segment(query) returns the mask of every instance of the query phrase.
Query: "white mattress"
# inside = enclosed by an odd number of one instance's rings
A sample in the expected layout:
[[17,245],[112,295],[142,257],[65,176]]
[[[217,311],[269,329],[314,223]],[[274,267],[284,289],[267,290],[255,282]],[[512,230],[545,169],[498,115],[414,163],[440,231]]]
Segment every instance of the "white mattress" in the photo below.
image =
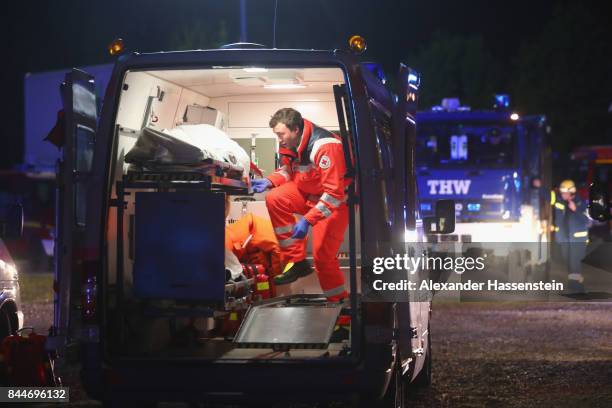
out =
[[243,167],[243,176],[248,178],[250,169],[250,159],[248,155],[240,145],[229,137],[225,132],[213,126],[206,124],[199,124],[195,125],[184,125],[178,126],[172,129],[163,129],[162,132],[199,148],[203,151],[204,157],[226,162]]

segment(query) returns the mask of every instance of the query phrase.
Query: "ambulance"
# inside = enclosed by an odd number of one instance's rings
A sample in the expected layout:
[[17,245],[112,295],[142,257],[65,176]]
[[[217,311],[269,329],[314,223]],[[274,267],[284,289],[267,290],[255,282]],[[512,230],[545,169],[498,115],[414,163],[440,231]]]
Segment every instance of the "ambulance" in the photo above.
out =
[[[56,369],[69,368],[72,354],[81,365],[82,380],[88,394],[111,407],[165,401],[262,403],[268,401],[347,401],[365,406],[407,407],[409,385],[427,385],[431,379],[430,300],[389,301],[370,294],[373,258],[422,251],[426,232],[451,233],[455,215],[447,204],[425,222],[420,216],[415,168],[415,118],[420,76],[402,64],[397,75],[398,90],[392,93],[368,65],[360,62],[357,52],[366,46],[362,37],[353,37],[350,51],[269,49],[249,43],[232,44],[219,49],[120,55],[114,67],[100,113],[96,110],[95,77],[77,69],[67,74],[61,89],[65,113],[65,134],[57,176],[59,193],[56,275],[56,304],[53,333],[48,344],[60,356]],[[223,132],[248,152],[264,175],[275,170],[278,144],[267,122],[277,109],[290,107],[341,138],[347,164],[349,225],[339,256],[350,297],[344,302],[329,302],[322,294],[315,274],[279,288],[265,299],[252,296],[262,282],[226,280],[223,254],[224,226],[247,212],[267,218],[264,194],[252,194],[249,171],[236,160],[205,159],[201,164],[170,163],[164,159],[205,152],[168,135],[186,125],[205,125]],[[135,163],[133,148],[150,145],[151,160]],[[228,197],[230,221],[224,221],[224,201]],[[204,135],[195,145],[206,143]]]

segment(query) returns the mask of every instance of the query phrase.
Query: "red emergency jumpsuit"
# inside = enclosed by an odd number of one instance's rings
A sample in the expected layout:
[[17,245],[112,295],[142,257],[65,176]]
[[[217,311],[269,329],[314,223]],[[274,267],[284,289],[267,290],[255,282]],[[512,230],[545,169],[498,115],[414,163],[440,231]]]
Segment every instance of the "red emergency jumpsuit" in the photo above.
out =
[[297,151],[281,148],[279,154],[281,167],[268,177],[274,187],[266,196],[267,207],[282,254],[284,263],[303,261],[306,256],[306,239],[292,239],[291,235],[296,221],[294,214],[301,214],[312,225],[313,251],[314,264],[323,293],[330,301],[338,300],[347,296],[343,274],[340,270],[337,253],[344,238],[344,234],[348,224],[348,212],[345,189],[351,181],[345,177],[346,167],[342,143],[337,136],[304,119],[304,127]]

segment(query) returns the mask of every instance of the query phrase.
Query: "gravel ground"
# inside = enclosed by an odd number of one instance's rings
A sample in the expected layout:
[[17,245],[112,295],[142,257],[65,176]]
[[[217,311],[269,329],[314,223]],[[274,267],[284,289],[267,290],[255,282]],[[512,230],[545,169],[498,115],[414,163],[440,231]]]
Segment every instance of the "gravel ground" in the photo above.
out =
[[53,319],[53,309],[51,303],[42,303],[37,302],[33,303],[22,303],[22,310],[24,314],[24,327],[34,327],[35,331],[38,333],[46,335],[50,326],[52,325]]
[[[434,377],[432,386],[426,390],[414,392],[414,407],[612,407],[612,303],[474,303],[434,304],[432,319],[433,367]],[[31,301],[23,306],[27,324],[41,329],[47,327],[52,319],[51,303]],[[74,403],[61,406],[99,406],[99,404],[84,400],[84,395],[76,384],[70,384]]]
[[433,365],[434,381],[430,389],[415,394],[415,407],[612,407],[612,303],[563,303],[495,304],[463,303],[459,304],[434,305],[432,321]]
[[20,269],[20,280],[21,308],[24,314],[24,327],[33,327],[37,333],[46,334],[53,321],[53,309],[52,305],[53,297],[53,277],[51,273],[44,271],[29,272],[23,265]]

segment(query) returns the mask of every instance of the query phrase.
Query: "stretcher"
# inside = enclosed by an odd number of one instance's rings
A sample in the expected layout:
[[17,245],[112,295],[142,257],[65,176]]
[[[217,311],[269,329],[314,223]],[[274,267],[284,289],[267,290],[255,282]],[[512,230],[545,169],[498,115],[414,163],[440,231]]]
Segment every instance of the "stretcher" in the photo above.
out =
[[169,130],[160,131],[148,127],[142,128],[135,144],[125,156],[125,162],[131,164],[132,172],[139,171],[173,173],[203,173],[207,175],[223,176],[240,180],[248,179],[250,168],[250,159],[240,145],[231,139],[223,132],[209,125],[185,125]]

